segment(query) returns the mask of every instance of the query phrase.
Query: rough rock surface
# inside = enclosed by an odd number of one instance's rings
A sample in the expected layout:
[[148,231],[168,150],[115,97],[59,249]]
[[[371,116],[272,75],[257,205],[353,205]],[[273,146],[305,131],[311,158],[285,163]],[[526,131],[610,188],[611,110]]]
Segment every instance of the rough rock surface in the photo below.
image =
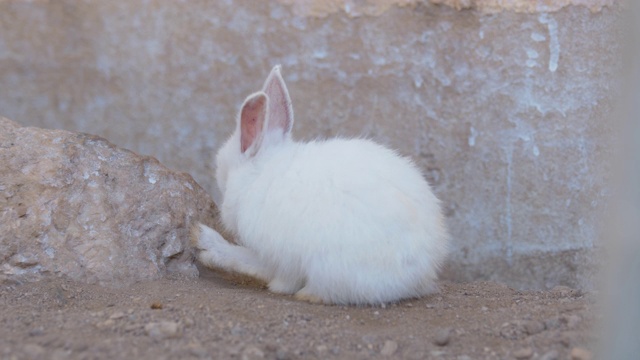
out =
[[192,275],[198,274],[188,242],[188,228],[195,219],[214,225],[217,210],[212,200],[189,175],[170,171],[153,158],[140,156],[127,150],[117,148],[106,140],[96,136],[65,131],[24,127],[4,118],[0,118],[0,274],[6,280],[35,280],[46,274],[63,274],[80,281],[118,286],[139,280],[157,278],[168,272],[177,272]]

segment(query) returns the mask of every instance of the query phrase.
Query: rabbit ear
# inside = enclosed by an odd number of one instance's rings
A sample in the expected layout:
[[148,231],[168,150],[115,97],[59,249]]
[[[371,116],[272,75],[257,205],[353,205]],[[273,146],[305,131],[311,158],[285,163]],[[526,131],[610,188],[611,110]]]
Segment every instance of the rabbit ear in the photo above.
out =
[[251,156],[255,155],[262,142],[264,135],[264,126],[267,121],[266,116],[268,109],[268,99],[265,93],[259,92],[249,96],[245,101],[242,107],[240,115],[240,126],[241,134],[240,138],[241,146],[241,152],[244,153],[250,148],[249,155]]
[[292,130],[293,122],[293,111],[290,97],[284,81],[280,72],[280,65],[276,65],[271,72],[264,84],[263,91],[268,97],[269,102],[268,117],[268,127],[269,131],[277,130],[282,131],[283,135],[288,136]]

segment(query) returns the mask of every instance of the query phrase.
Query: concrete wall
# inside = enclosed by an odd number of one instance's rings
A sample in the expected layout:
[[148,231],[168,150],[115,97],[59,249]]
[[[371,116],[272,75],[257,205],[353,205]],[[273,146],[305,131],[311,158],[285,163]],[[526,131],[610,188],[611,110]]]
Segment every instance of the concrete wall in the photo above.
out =
[[455,248],[443,277],[456,280],[493,279],[521,288],[548,288],[559,284],[589,288],[599,242],[599,224],[607,201],[612,108],[615,104],[619,42],[616,29],[621,6],[612,0],[541,1],[533,8],[530,1],[318,1],[309,0],[131,1],[42,1],[0,0],[0,114],[26,125],[84,131],[104,136],[119,146],[153,156],[171,168],[191,173],[204,188],[214,193],[213,162],[214,152],[233,128],[235,114],[244,97],[259,88],[272,65],[281,63],[293,100],[297,123],[293,135],[300,139],[331,136],[367,136],[409,155],[421,166],[445,206]]

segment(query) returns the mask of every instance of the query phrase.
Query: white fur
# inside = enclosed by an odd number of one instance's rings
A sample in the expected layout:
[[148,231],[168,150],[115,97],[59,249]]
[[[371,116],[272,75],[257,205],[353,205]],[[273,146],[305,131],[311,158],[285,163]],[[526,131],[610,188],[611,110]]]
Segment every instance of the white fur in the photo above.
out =
[[[223,224],[237,235],[238,247],[216,238],[203,226],[199,239],[201,261],[206,265],[244,273],[266,280],[271,291],[294,294],[301,298],[341,304],[379,304],[427,294],[434,291],[437,272],[446,257],[448,237],[438,200],[416,166],[408,159],[374,142],[361,139],[335,139],[302,143],[293,141],[290,136],[275,132],[265,132],[260,148],[254,156],[241,153],[239,127],[219,151],[217,157],[217,183],[223,195],[221,210]],[[281,76],[276,67],[271,75]]]

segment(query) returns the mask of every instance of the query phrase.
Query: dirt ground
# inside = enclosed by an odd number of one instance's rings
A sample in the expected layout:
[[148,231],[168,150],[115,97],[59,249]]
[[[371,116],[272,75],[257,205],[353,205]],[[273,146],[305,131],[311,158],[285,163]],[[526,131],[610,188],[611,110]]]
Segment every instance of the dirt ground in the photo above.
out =
[[479,282],[462,284],[442,282],[440,294],[377,308],[315,305],[296,301],[290,297],[272,294],[254,284],[239,282],[211,273],[197,279],[173,278],[138,284],[115,290],[58,278],[33,283],[0,285],[0,359],[322,359],[365,359],[386,358],[409,359],[589,359],[596,339],[592,326],[597,320],[593,296],[563,287],[551,291],[521,292],[495,283]]

